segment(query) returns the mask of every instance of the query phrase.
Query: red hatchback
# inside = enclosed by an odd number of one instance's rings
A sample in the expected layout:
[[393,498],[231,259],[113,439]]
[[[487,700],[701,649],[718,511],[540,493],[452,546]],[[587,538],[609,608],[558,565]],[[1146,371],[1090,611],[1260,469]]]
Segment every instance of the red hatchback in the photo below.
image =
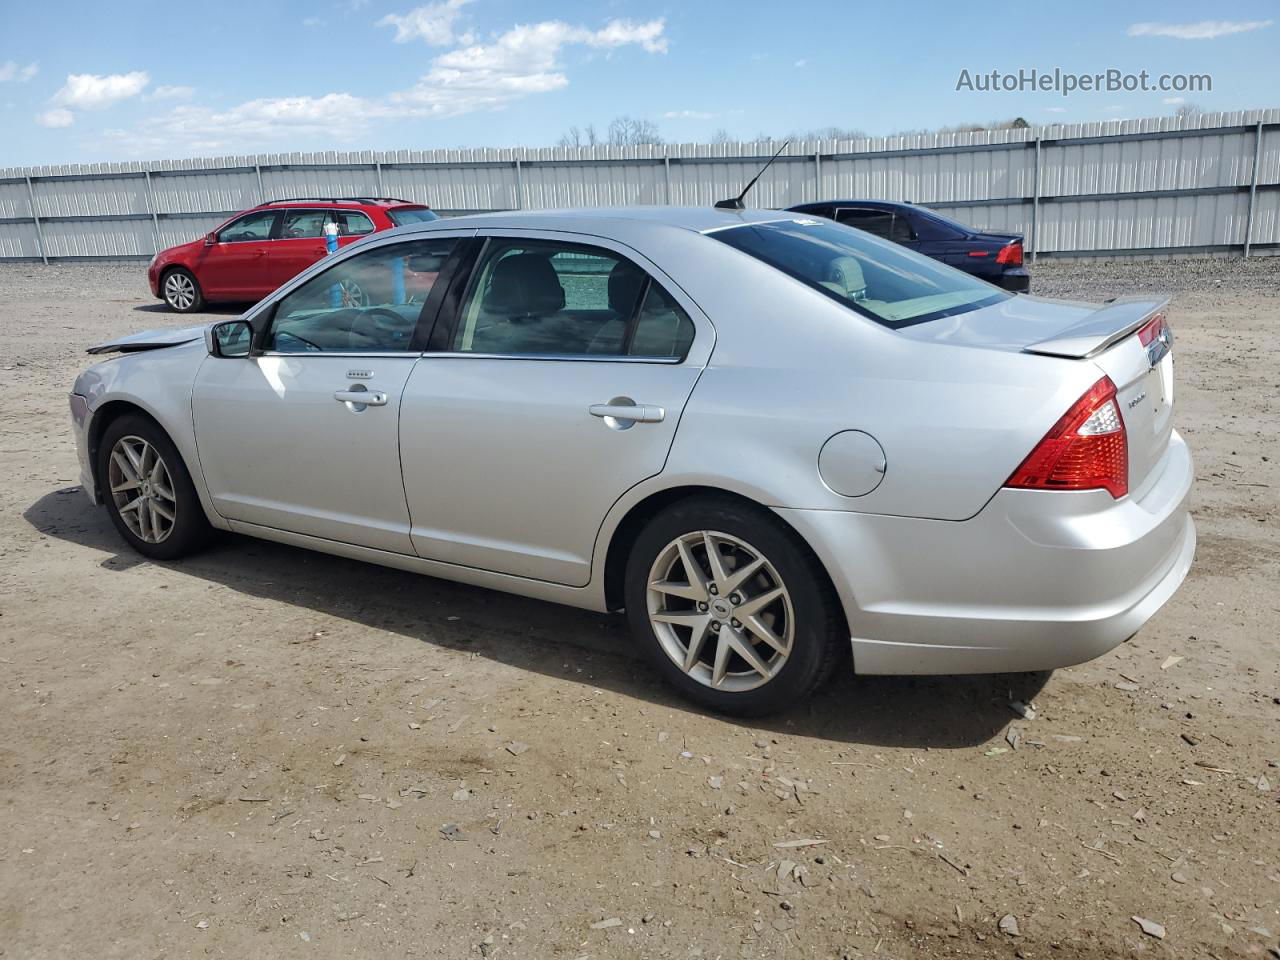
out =
[[336,199],[294,199],[270,201],[237,215],[200,239],[160,251],[149,264],[148,277],[153,295],[165,301],[172,310],[185,313],[200,310],[205,303],[216,301],[253,301],[263,298],[326,254],[325,227],[329,222],[337,225],[339,246],[345,246],[362,236],[414,222],[439,219],[427,206],[391,198],[344,198]]

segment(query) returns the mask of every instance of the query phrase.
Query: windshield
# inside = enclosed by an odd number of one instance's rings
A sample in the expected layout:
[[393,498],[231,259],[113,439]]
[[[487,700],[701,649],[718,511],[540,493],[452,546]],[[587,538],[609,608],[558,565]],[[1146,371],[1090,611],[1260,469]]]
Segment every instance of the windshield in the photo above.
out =
[[790,220],[751,224],[714,231],[711,236],[778,269],[848,307],[884,325],[896,328],[963,313],[1007,299],[1012,295],[950,267],[859,230],[823,220],[802,217]]
[[441,218],[433,211],[424,207],[422,208],[400,208],[387,210],[387,215],[396,226],[402,226],[413,223],[434,221]]

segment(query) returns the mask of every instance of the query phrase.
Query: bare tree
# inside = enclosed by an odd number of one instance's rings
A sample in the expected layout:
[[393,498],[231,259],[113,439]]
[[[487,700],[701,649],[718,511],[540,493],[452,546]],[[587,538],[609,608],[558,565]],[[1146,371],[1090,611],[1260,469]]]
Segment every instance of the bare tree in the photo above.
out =
[[1174,116],[1182,120],[1190,119],[1199,115],[1204,111],[1196,104],[1187,102],[1178,106],[1174,112]]
[[655,123],[646,119],[637,119],[625,115],[615,118],[610,122],[607,133],[607,141],[610,145],[623,146],[658,144],[664,143]]
[[600,141],[594,124],[590,123],[581,129],[576,125],[571,126],[558,140],[558,146],[569,147],[596,146]]
[[723,127],[716,130],[712,137],[712,143],[721,144],[732,142],[732,138],[728,131]]

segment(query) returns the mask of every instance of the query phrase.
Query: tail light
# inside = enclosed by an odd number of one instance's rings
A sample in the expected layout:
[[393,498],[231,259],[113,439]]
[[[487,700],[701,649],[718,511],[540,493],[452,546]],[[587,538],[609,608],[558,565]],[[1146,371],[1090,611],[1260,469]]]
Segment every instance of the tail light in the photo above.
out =
[[1050,490],[1106,489],[1116,500],[1126,495],[1128,486],[1127,432],[1116,398],[1116,388],[1110,377],[1103,377],[1080,398],[1059,420],[1006,482],[1008,487]]
[[996,263],[1009,266],[1023,266],[1023,246],[1021,241],[1015,240],[1002,248],[999,252],[996,258]]
[[1163,314],[1155,314],[1138,332],[1139,340],[1143,347],[1147,347],[1157,340],[1163,331],[1169,337],[1167,320]]

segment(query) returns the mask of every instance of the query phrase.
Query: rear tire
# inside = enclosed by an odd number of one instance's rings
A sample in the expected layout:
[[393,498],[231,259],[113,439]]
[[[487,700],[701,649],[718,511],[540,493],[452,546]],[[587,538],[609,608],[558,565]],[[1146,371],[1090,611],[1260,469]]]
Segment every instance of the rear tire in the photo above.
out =
[[195,276],[187,269],[179,267],[168,270],[161,279],[161,294],[166,304],[173,310],[180,313],[190,313],[198,311],[204,306],[205,300],[199,283]]
[[105,428],[98,450],[98,482],[112,522],[123,538],[139,553],[158,560],[173,560],[197,551],[206,545],[213,532],[183,460],[167,434],[150,418],[137,414],[127,414],[113,421]]
[[721,713],[756,717],[783,709],[810,694],[830,675],[845,642],[838,605],[823,569],[794,531],[767,510],[729,497],[704,496],[678,502],[655,516],[637,537],[627,561],[625,588],[626,613],[633,634],[651,658],[660,674],[687,698]]

